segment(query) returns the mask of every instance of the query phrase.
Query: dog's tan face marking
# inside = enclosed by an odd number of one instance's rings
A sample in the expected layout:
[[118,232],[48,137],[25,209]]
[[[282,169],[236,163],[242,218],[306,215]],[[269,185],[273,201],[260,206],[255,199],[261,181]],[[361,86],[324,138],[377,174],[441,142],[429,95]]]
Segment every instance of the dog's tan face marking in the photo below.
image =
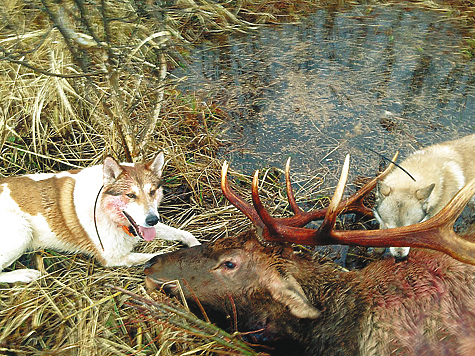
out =
[[411,225],[420,222],[425,219],[427,214],[424,208],[424,202],[416,198],[414,194],[401,193],[393,192],[385,198],[379,198],[376,204],[377,208],[374,212],[381,225],[381,228],[385,229]]
[[376,217],[380,223],[380,227],[384,229],[412,225],[418,223],[427,219],[429,214],[428,207],[428,202],[435,186],[434,183],[422,185],[406,180],[405,186],[389,184],[383,182],[379,182],[376,194],[376,202],[374,212]]
[[159,169],[153,172],[154,164],[137,164],[134,166],[114,166],[114,162],[107,162],[114,172],[115,179],[104,179],[109,183],[104,188],[103,208],[108,210],[112,215],[117,223],[123,225],[138,225],[147,228],[155,225],[158,220],[158,216],[157,207],[162,196],[161,179],[161,165],[155,166]]

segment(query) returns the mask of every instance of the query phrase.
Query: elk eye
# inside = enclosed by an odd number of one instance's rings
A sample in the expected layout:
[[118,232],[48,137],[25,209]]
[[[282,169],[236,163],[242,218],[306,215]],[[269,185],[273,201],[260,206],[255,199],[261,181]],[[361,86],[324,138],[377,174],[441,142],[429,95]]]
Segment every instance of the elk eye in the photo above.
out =
[[228,261],[224,261],[222,265],[227,269],[231,270],[237,267],[237,266],[234,262]]
[[133,199],[137,198],[136,194],[132,193],[127,193],[126,196],[131,199]]

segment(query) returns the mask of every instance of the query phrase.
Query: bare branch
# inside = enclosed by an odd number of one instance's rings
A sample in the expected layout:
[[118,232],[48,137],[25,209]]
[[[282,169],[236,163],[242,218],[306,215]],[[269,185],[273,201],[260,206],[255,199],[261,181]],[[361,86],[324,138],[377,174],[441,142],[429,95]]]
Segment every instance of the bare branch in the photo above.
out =
[[16,60],[8,57],[4,57],[4,58],[0,60],[4,60],[8,61],[12,63],[18,64],[30,69],[37,73],[53,77],[57,77],[66,79],[70,79],[88,77],[107,74],[107,72],[103,71],[98,71],[86,73],[74,74],[67,74],[55,73],[36,67],[32,65],[27,61],[21,60]]

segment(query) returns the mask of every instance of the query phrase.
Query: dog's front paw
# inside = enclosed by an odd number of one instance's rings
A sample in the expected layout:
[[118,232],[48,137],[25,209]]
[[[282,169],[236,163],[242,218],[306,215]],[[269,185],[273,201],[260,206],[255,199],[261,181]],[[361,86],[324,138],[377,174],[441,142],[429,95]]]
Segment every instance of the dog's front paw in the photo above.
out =
[[201,244],[190,232],[186,231],[182,231],[182,243],[186,245],[187,247],[191,247],[199,245],[201,245]]
[[114,267],[124,266],[129,267],[137,265],[141,265],[156,255],[158,253],[128,253],[130,254],[119,256],[113,256],[112,258],[106,259],[105,267]]
[[165,225],[159,222],[156,226],[156,237],[160,239],[175,241],[179,241],[188,247],[196,246],[201,244],[190,232],[172,227]]
[[9,272],[0,272],[0,282],[9,283],[20,282],[25,283],[29,283],[38,279],[41,277],[41,272],[37,270],[33,269],[19,269],[21,270],[16,270]]

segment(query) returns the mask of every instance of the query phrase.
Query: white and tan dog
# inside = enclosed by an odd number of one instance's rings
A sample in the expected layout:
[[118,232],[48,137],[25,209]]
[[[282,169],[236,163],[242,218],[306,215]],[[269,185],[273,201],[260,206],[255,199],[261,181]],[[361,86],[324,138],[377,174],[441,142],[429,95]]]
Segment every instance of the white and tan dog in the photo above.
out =
[[[391,173],[378,184],[374,213],[382,229],[411,225],[426,220],[434,215],[444,207],[463,186],[475,178],[475,133],[460,139],[434,145],[415,152],[403,161],[400,165],[414,177],[415,181],[411,179],[409,175],[396,166]],[[399,248],[391,247],[389,252],[396,257],[406,257],[410,249],[403,247]],[[474,197],[471,202],[475,202]]]
[[0,179],[0,224],[2,231],[0,238],[0,282],[27,282],[40,278],[40,272],[33,269],[21,269],[8,272],[2,272],[4,268],[10,265],[28,250],[47,248],[73,253],[79,252],[94,256],[103,266],[129,266],[144,263],[155,254],[135,253],[130,252],[142,238],[148,242],[156,237],[168,240],[178,240],[189,246],[199,245],[198,241],[191,233],[173,228],[160,223],[157,213],[157,208],[163,195],[160,181],[164,160],[163,153],[159,153],[152,162],[145,164],[119,164],[112,157],[107,157],[102,165],[93,166],[80,170],[28,175]]

